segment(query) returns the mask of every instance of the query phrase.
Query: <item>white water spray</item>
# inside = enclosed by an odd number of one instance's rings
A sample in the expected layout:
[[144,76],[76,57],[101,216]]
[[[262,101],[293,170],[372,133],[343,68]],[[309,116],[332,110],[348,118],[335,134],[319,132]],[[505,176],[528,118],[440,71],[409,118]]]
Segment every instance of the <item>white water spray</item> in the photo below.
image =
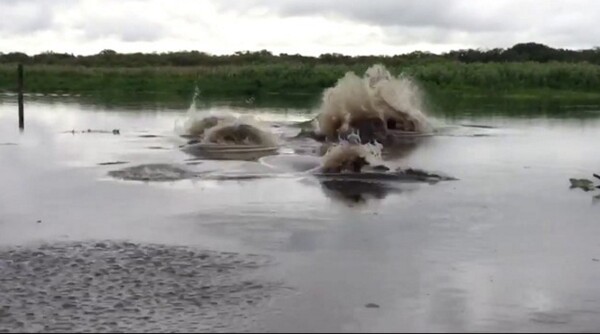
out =
[[382,150],[383,146],[377,142],[373,143],[361,144],[360,134],[356,132],[352,132],[348,137],[348,140],[340,140],[340,142],[330,147],[325,154],[322,159],[321,167],[326,171],[352,171],[349,167],[355,162],[363,158],[367,165],[374,166],[384,165],[382,157]]
[[383,65],[374,65],[367,70],[362,78],[349,71],[344,77],[340,79],[334,87],[328,89],[324,92],[322,102],[317,119],[319,132],[331,138],[336,138],[339,133],[345,133],[352,128],[353,124],[368,119],[380,119],[386,125],[389,130],[396,130],[421,133],[431,131],[432,127],[424,113],[423,98],[422,92],[416,83],[410,78],[404,75],[394,77],[387,71]]

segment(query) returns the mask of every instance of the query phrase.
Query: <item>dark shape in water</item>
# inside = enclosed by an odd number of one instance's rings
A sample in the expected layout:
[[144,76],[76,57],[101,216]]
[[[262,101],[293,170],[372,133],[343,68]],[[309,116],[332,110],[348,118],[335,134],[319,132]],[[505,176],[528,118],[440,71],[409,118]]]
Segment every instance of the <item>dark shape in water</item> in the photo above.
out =
[[369,166],[367,160],[363,157],[356,157],[355,159],[343,161],[342,163],[336,166],[328,167],[323,167],[322,173],[340,173],[345,172],[360,173],[365,166]]
[[459,179],[450,176],[439,173],[433,173],[418,169],[409,168],[403,171],[401,170],[397,171],[397,173],[423,181],[429,182],[446,181],[455,181]]
[[595,187],[592,181],[587,179],[579,179],[571,178],[569,180],[571,184],[570,188],[572,189],[575,188],[579,188],[587,192],[592,191],[596,188]]
[[97,164],[103,166],[112,165],[116,165],[129,163],[126,161],[114,161],[112,162],[107,162],[99,163]]
[[70,133],[74,134],[79,133],[85,134],[83,133],[98,133],[107,134],[120,135],[120,130],[118,129],[113,129],[112,131],[104,130],[96,130],[90,129],[79,131],[77,131],[73,129],[74,130],[66,131],[62,132],[65,133]]
[[379,118],[366,118],[362,119],[355,119],[350,122],[350,130],[346,133],[341,133],[340,136],[343,139],[347,139],[352,133],[357,132],[360,134],[360,139],[362,144],[370,143],[376,141],[382,143],[386,143],[388,136],[388,130],[385,123]]
[[490,129],[494,129],[497,127],[487,125],[469,124],[461,124],[461,126],[466,127],[475,128]]
[[[363,169],[359,172],[355,172],[351,168],[342,172],[323,169],[320,158],[308,155],[278,155],[260,158],[259,162],[264,165],[275,169],[292,172],[308,173],[322,180],[349,181],[365,181],[372,182],[376,181],[385,182],[391,181],[408,182],[424,182],[435,183],[439,181],[448,181],[457,180],[456,178],[439,173],[435,173],[413,168],[392,170],[388,166],[382,165],[378,165],[374,166],[364,165],[365,159],[359,156],[354,156],[360,159]],[[357,166],[351,162],[347,165],[351,167]]]
[[389,194],[392,189],[388,184],[381,182],[369,182],[365,180],[355,180],[333,179],[320,181],[322,188],[327,196],[333,199],[341,201],[350,204],[364,204],[370,199],[375,199],[380,200],[385,198]]
[[425,183],[434,184],[440,181],[448,181],[457,180],[456,178],[415,169],[388,171],[386,166],[374,166],[367,172],[322,173],[319,172],[315,173],[327,195],[333,198],[354,204],[364,204],[370,199],[382,199],[392,192],[402,192],[403,190],[398,187],[398,183]]
[[120,170],[110,171],[108,174],[112,177],[125,180],[140,181],[147,181],[162,182],[175,181],[194,178],[200,174],[169,164],[148,164],[146,165],[142,165],[125,168]]
[[398,170],[390,172],[375,172],[375,171],[356,173],[322,173],[318,172],[314,175],[321,179],[350,180],[377,181],[417,182],[434,183],[441,181],[452,181],[459,180],[456,178],[440,174],[432,173],[416,169],[407,169],[405,170]]
[[370,304],[366,304],[365,307],[368,308],[380,308],[380,306],[376,304],[372,303],[368,303]]

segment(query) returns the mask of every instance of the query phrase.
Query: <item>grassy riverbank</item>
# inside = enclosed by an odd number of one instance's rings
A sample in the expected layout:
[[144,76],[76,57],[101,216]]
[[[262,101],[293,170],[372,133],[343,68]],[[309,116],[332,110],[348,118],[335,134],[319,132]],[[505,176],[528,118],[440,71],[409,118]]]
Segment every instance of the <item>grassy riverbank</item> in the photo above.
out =
[[[313,95],[321,93],[325,88],[333,86],[346,72],[351,71],[361,74],[372,64],[356,65],[301,65],[277,64],[273,65],[239,65],[184,67],[90,67],[55,65],[31,65],[25,67],[25,86],[27,92],[38,93],[102,94],[111,93],[153,93],[187,95],[197,86],[205,96],[231,96],[271,94],[300,94]],[[547,96],[600,96],[600,66],[587,63],[480,63],[439,62],[387,68],[395,75],[404,73],[414,78],[427,89],[454,92],[461,95],[492,95],[534,97]],[[14,91],[16,84],[16,65],[0,65],[0,91]]]

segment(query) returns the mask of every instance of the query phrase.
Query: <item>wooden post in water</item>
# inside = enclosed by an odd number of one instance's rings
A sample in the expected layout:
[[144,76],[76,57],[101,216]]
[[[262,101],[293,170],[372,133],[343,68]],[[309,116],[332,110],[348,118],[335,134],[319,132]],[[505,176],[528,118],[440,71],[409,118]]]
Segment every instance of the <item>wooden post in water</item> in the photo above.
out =
[[23,79],[24,75],[23,74],[23,65],[19,63],[18,68],[18,97],[19,119],[19,127],[22,131],[24,128],[24,113],[23,92],[23,86],[24,88]]

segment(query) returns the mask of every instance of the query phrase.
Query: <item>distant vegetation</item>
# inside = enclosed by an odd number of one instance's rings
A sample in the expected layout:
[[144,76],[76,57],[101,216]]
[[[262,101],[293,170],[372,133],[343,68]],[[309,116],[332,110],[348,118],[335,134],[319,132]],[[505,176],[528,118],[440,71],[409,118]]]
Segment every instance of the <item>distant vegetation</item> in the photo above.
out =
[[318,57],[285,54],[275,55],[265,50],[257,52],[237,52],[232,55],[217,56],[197,51],[161,53],[141,53],[119,54],[112,50],[103,50],[99,54],[87,56],[76,56],[72,54],[48,52],[32,56],[20,52],[6,53],[0,53],[0,63],[9,64],[16,63],[46,65],[74,65],[88,67],[108,67],[179,66],[206,66],[229,65],[269,64],[342,65],[348,66],[381,63],[387,66],[404,66],[408,64],[453,61],[464,63],[515,62],[563,62],[576,63],[585,62],[600,65],[600,48],[581,50],[555,49],[542,44],[534,43],[521,43],[507,49],[476,50],[472,49],[453,51],[439,55],[431,53],[418,51],[413,53],[390,56],[358,56],[354,57],[337,54],[323,54]]
[[462,94],[478,94],[535,96],[561,94],[587,96],[600,95],[600,48],[581,50],[556,49],[536,43],[525,43],[506,49],[478,50],[460,50],[438,55],[422,52],[391,56],[361,56],[353,57],[336,54],[324,54],[318,57],[284,54],[274,55],[267,51],[253,52],[238,52],[232,55],[216,56],[196,51],[146,54],[138,53],[120,54],[108,49],[90,57],[48,52],[32,56],[21,53],[0,53],[0,91],[14,91],[17,63],[26,64],[26,87],[29,92],[49,93],[114,94],[152,93],[189,95],[196,85],[204,94],[216,96],[260,95],[277,93],[314,95],[331,86],[348,71],[363,72],[368,67],[377,63],[383,64],[394,74],[404,73],[413,77],[429,90]]

